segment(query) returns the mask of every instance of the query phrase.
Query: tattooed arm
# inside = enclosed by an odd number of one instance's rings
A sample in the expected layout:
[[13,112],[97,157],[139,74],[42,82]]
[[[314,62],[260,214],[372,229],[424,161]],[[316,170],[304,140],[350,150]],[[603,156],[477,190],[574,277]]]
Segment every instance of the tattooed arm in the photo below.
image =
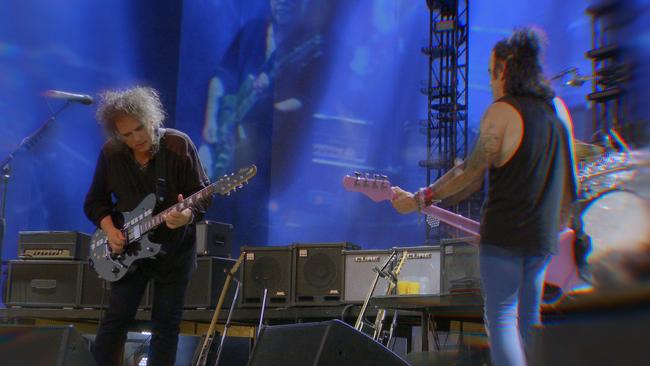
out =
[[[513,129],[508,127],[515,126],[521,127],[521,118],[513,107],[503,102],[499,102],[491,105],[481,120],[480,133],[476,146],[469,157],[462,163],[454,167],[431,185],[417,193],[425,197],[418,197],[397,187],[394,190],[397,196],[393,201],[393,206],[401,213],[408,213],[418,209],[417,199],[422,199],[425,205],[430,205],[433,201],[442,200],[455,196],[454,198],[472,193],[479,188],[485,173],[491,165],[498,165],[508,157],[513,155],[519,143],[521,137],[513,147],[512,139],[507,138],[506,134]],[[507,151],[503,151],[503,146],[507,147]]]

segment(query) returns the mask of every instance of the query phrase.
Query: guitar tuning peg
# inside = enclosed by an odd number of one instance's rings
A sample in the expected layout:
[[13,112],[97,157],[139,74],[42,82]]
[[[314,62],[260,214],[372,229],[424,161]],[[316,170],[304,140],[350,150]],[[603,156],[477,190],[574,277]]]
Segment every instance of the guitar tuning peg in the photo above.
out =
[[353,172],[353,173],[358,179],[361,175],[361,173],[357,171]]

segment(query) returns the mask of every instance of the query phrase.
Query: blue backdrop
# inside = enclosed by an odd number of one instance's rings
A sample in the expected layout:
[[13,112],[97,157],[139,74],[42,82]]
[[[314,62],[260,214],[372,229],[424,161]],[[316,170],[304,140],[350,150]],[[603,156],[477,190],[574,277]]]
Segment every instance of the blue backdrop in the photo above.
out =
[[[397,0],[322,1],[307,0],[294,10],[289,2],[279,0],[274,12],[265,0],[139,1],[26,0],[0,3],[0,159],[15,149],[23,138],[35,130],[63,102],[42,97],[43,90],[54,89],[93,94],[103,89],[145,84],[159,89],[168,112],[167,124],[188,132],[217,172],[256,162],[261,172],[248,187],[232,196],[216,199],[208,218],[236,224],[236,246],[336,241],[351,241],[368,248],[422,244],[425,225],[415,216],[396,215],[387,202],[376,204],[361,195],[343,190],[340,178],[356,170],[386,174],[394,183],[411,190],[425,184],[425,173],[416,163],[425,157],[425,136],[418,132],[416,121],[426,116],[426,100],[418,91],[427,78],[426,59],[418,50],[427,43],[428,16],[425,1]],[[94,120],[94,108],[74,104],[59,117],[31,150],[19,152],[12,162],[6,209],[7,217],[3,259],[15,258],[19,230],[94,230],[82,213],[82,203],[103,138]],[[537,25],[547,32],[550,47],[546,57],[548,75],[575,66],[587,75],[591,68],[583,53],[590,48],[590,22],[584,12],[586,1],[525,2],[501,0],[471,3],[469,117],[474,134],[481,114],[491,100],[487,76],[487,62],[492,45],[518,25]],[[648,107],[644,100],[648,76],[648,0],[635,0],[628,24],[626,44],[636,57],[637,77],[633,83],[633,118],[647,122]],[[205,126],[219,117],[214,102],[241,91],[247,81],[257,102],[244,109],[251,111],[213,136],[205,136]],[[589,106],[584,99],[589,87],[567,88],[558,83],[554,87],[568,102],[575,119],[578,137],[589,138]],[[211,138],[219,140],[230,152],[209,147]],[[285,26],[269,27],[274,18]]]

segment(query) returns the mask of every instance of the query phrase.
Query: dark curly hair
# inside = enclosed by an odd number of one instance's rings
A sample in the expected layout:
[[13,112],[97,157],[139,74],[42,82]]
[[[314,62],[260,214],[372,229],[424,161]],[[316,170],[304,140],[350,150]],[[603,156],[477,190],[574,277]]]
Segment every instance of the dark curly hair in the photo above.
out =
[[552,99],[555,95],[554,91],[550,88],[548,80],[543,75],[540,57],[541,51],[541,37],[538,32],[530,28],[524,28],[515,31],[510,37],[497,42],[493,49],[495,60],[494,73],[493,77],[499,72],[505,68],[505,77],[504,90],[505,94],[515,96],[533,96],[545,99]]

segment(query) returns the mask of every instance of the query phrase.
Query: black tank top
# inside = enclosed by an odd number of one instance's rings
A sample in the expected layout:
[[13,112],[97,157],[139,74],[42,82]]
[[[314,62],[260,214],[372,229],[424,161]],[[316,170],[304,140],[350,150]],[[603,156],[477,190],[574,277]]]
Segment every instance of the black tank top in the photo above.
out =
[[572,181],[572,161],[570,157],[568,132],[557,116],[552,102],[533,97],[519,97],[505,96],[497,101],[508,103],[514,107],[522,117],[524,130],[522,140],[518,149],[509,161],[500,168],[492,167],[489,171],[489,186],[488,195],[483,207],[481,231],[481,243],[501,247],[516,255],[544,255],[555,251],[557,245],[561,204],[565,184]]

